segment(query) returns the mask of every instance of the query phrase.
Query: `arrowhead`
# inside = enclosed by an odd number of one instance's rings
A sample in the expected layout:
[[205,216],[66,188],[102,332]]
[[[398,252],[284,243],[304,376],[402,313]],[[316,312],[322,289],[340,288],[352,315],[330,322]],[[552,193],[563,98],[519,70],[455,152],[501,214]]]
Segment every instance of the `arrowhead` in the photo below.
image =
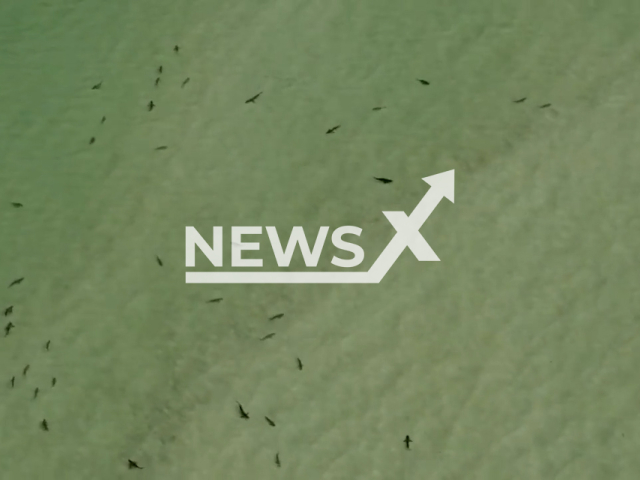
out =
[[455,170],[450,170],[445,172],[423,178],[422,180],[429,184],[434,189],[444,197],[454,203],[454,186],[455,182],[454,175]]

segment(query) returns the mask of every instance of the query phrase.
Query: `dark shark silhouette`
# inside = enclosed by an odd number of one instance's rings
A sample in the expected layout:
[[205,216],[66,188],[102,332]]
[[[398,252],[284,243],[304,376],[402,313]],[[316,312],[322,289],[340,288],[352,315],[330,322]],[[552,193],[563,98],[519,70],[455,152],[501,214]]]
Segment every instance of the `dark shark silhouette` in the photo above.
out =
[[11,285],[10,283],[9,288],[13,286],[18,285],[22,283],[25,277],[21,277],[11,282]]
[[379,177],[372,177],[376,180],[384,184],[392,183],[394,181],[392,180],[387,178]]
[[242,405],[238,402],[236,402],[238,406],[240,417],[244,419],[249,419],[249,413],[245,411]]
[[263,92],[262,91],[245,101],[246,104],[251,103],[255,103],[258,98],[260,97]]

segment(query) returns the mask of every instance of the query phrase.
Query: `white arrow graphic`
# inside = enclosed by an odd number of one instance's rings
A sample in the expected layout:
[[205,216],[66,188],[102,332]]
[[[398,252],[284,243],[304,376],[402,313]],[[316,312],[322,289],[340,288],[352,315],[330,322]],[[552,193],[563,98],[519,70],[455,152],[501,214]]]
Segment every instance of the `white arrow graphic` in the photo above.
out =
[[254,284],[263,283],[379,283],[389,270],[407,246],[419,261],[440,261],[436,254],[419,232],[420,229],[443,198],[446,198],[454,204],[454,187],[455,181],[454,170],[422,178],[431,187],[409,216],[400,211],[383,212],[397,233],[367,272],[186,272],[186,283],[250,283]]

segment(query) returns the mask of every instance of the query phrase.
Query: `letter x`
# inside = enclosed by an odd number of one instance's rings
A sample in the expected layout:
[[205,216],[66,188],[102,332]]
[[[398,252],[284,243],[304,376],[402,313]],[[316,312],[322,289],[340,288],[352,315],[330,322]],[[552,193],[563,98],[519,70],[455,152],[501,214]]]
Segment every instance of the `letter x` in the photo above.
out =
[[418,225],[414,217],[416,212],[414,211],[409,218],[404,211],[395,211],[393,212],[382,212],[397,231],[396,235],[402,239],[403,245],[403,250],[408,246],[418,261],[440,261],[436,254],[419,232],[422,225]]

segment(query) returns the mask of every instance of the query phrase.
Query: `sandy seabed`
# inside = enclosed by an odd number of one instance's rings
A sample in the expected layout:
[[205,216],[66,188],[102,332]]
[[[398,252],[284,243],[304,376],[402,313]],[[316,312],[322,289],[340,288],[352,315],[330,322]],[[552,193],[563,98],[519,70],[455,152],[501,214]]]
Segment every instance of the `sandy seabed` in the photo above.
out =
[[[0,3],[0,283],[0,306],[14,327],[0,342],[0,478],[9,480],[220,479],[636,480],[640,474],[640,366],[638,273],[640,164],[640,3],[629,1],[379,1],[123,1],[73,0],[32,2],[9,0]],[[359,225],[366,269],[395,233],[381,211],[411,211],[429,188],[420,178],[456,169],[456,204],[443,200],[421,231],[442,262],[418,262],[407,249],[379,285],[186,285],[184,226],[208,233],[213,225],[274,225],[283,233],[300,224],[313,236],[320,226]],[[325,249],[318,269],[330,269],[331,248]],[[239,419],[236,401],[250,413],[250,420]],[[265,245],[265,268],[276,264]],[[127,459],[136,460],[143,470],[128,470]],[[394,179],[389,185],[378,184],[372,176]],[[414,440],[408,452],[402,442],[406,434]],[[289,269],[304,266],[298,253]],[[199,269],[208,269],[206,258],[198,256]],[[244,101],[262,91],[255,104]]]

